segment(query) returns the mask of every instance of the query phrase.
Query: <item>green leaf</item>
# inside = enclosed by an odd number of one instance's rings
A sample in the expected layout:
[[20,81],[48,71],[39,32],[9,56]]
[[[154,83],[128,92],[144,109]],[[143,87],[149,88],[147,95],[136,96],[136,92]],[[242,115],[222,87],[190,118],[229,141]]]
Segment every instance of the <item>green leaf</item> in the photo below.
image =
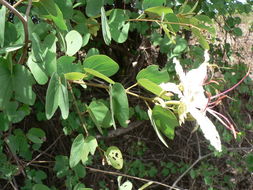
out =
[[47,83],[48,79],[47,74],[46,76],[45,70],[43,66],[45,66],[41,63],[37,63],[34,58],[33,54],[30,54],[29,59],[28,57],[27,65],[31,71],[34,77],[38,84],[43,85]]
[[113,9],[111,13],[110,12],[109,24],[111,33],[113,40],[114,40],[119,43],[122,43],[126,41],[128,37],[128,32],[130,27],[130,23],[126,21],[129,19],[129,18],[124,10],[120,9]]
[[65,21],[63,17],[63,15],[57,4],[52,0],[41,0],[43,1],[39,1],[39,2],[46,10],[49,14],[50,15],[46,15],[43,17],[50,19],[54,20],[53,21],[59,29],[63,30],[67,30],[67,27]]
[[83,64],[84,68],[89,68],[97,71],[108,77],[112,76],[113,75],[118,71],[119,67],[117,63],[109,57],[105,55],[95,55],[91,56],[86,59],[85,60]]
[[1,25],[0,30],[0,47],[1,49],[4,45],[5,28],[5,23],[6,7],[4,6],[2,6],[0,10],[0,27]]
[[[169,14],[165,15],[165,20],[169,22],[176,23],[180,23],[178,17],[177,18],[176,14],[172,13],[167,13]],[[175,33],[177,33],[180,29],[180,25],[178,24],[168,24],[169,29],[173,31]]]
[[198,29],[192,28],[192,30],[193,34],[197,37],[199,42],[202,47],[203,48],[208,50],[210,48],[208,43],[206,39],[205,38]]
[[106,44],[107,45],[109,46],[111,42],[111,34],[110,29],[108,23],[108,22],[105,11],[103,5],[101,8],[101,18],[102,30],[103,38]]
[[98,144],[96,138],[95,138],[92,136],[88,136],[85,140],[85,142],[87,142],[89,149],[89,153],[90,151],[91,155],[94,155],[95,151],[98,146]]
[[164,0],[143,0],[142,7],[143,5],[143,9],[146,9],[152,7],[163,6],[164,3],[165,5],[166,1]]
[[64,19],[71,19],[73,14],[73,9],[74,11],[73,7],[72,2],[71,0],[54,0],[57,4],[63,14]]
[[137,81],[141,79],[147,79],[152,82],[156,84],[162,84],[160,83],[169,81],[170,78],[168,73],[166,69],[160,70],[158,65],[151,65],[144,69],[143,69],[137,74],[136,79]]
[[114,84],[115,82],[103,74],[95,70],[88,68],[84,68],[84,71],[94,76],[104,80],[111,84]]
[[77,72],[71,72],[69,73],[64,74],[65,78],[68,80],[73,80],[71,81],[76,80],[81,80],[87,76],[83,73]]
[[142,78],[138,80],[138,84],[145,88],[147,90],[158,96],[163,98],[164,99],[171,99],[167,96],[164,96],[163,94],[164,92],[162,88],[160,86],[153,82],[145,78]]
[[178,121],[175,115],[171,111],[160,106],[156,105],[153,109],[152,113],[152,117],[156,125],[161,132],[170,139],[173,139],[174,137],[174,131],[176,126],[180,126],[179,125]]
[[85,11],[87,16],[90,17],[97,16],[100,12],[101,8],[103,5],[103,0],[86,0],[87,5],[86,6]]
[[112,124],[112,119],[111,114],[109,109],[102,101],[96,100],[94,101],[92,101],[89,106],[89,110],[91,111],[93,116],[94,116],[93,119],[95,119],[94,123],[97,125],[99,125],[99,127],[106,128],[110,127]]
[[123,164],[123,159],[121,151],[117,148],[119,147],[112,146],[110,147],[109,147],[105,153],[105,156],[107,160],[107,163],[116,169],[120,170],[121,168],[122,170]]
[[28,114],[24,109],[23,111],[21,106],[19,109],[19,105],[17,101],[14,102],[12,101],[5,103],[5,111],[9,121],[11,121],[13,123],[17,123],[23,120],[26,115],[29,115],[30,112],[28,110]]
[[168,146],[166,142],[161,133],[156,125],[156,123],[155,123],[153,118],[152,115],[152,111],[150,108],[148,111],[148,115],[151,122],[151,124],[153,127],[160,141],[168,148]]
[[71,31],[66,34],[65,38],[67,46],[67,49],[66,54],[70,56],[71,56],[78,52],[82,46],[82,36],[79,34],[80,33],[74,30]]
[[62,75],[60,76],[56,73],[54,73],[50,80],[46,95],[46,115],[47,119],[50,119],[53,115],[58,107],[59,105],[63,119],[65,119],[68,117],[69,111],[69,104],[67,87],[66,80],[64,76]]
[[42,129],[38,128],[31,128],[26,135],[28,139],[34,143],[36,143],[40,144],[44,142],[45,141],[44,137],[45,139],[45,133]]
[[145,10],[145,12],[150,13],[156,14],[160,16],[167,15],[169,13],[173,13],[173,10],[171,8],[167,7],[158,6],[156,7],[152,7]]
[[15,99],[21,102],[26,104],[33,105],[35,100],[35,94],[32,90],[32,86],[34,82],[33,78],[29,70],[25,67],[21,65],[14,65],[12,69],[14,70],[10,71],[8,67],[4,60],[1,60],[0,65],[0,84],[1,88],[0,93],[0,108],[4,106],[3,105],[9,101],[12,96],[12,93],[14,93]]
[[128,125],[129,113],[129,109],[128,100],[125,89],[120,83],[116,83],[112,86],[111,90],[112,104],[113,112],[115,116],[115,117],[119,122],[122,127],[127,127]]
[[60,74],[64,74],[74,72],[79,72],[79,73],[83,71],[81,63],[74,63],[72,62],[76,59],[75,57],[65,56],[61,56],[57,61],[57,73]]
[[18,49],[22,48],[24,44],[17,44],[15,45],[11,45],[7,47],[0,48],[0,54],[3,54],[18,50]]
[[87,146],[85,146],[86,144],[84,140],[84,136],[81,134],[79,134],[74,140],[72,144],[70,153],[69,164],[71,168],[75,167],[82,159],[86,160],[88,156],[89,150]]
[[50,190],[48,187],[48,186],[41,184],[35,184],[32,189],[33,190]]

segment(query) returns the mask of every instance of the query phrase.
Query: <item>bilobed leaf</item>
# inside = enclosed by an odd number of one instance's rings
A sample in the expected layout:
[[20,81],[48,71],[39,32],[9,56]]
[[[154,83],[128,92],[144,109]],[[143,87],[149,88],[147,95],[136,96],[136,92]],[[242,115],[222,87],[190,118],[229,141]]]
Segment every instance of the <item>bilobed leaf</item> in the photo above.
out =
[[59,77],[57,73],[54,73],[51,77],[51,79],[50,79],[46,94],[46,106],[45,111],[46,109],[46,115],[47,119],[50,119],[53,115],[58,107],[59,95]]
[[101,101],[97,100],[94,100],[90,103],[89,108],[90,110],[93,114],[95,120],[96,118],[96,124],[103,128],[107,128],[111,126],[112,124],[112,119],[110,111],[108,107]]
[[84,136],[81,134],[79,134],[74,140],[71,147],[70,155],[69,164],[71,168],[75,167],[81,160],[81,159],[85,159],[84,157],[86,156],[87,158],[89,151],[89,150],[87,146],[84,145],[86,145],[84,140]]
[[161,6],[167,2],[164,0],[144,0],[142,4],[143,8],[144,9],[148,9],[146,8]]
[[169,79],[169,75],[167,71],[168,70],[162,69],[164,70],[159,70],[159,66],[157,65],[151,65],[147,67],[148,68],[143,69],[137,74],[136,79],[137,81],[141,79],[147,79],[157,84],[159,84],[163,82],[167,82]]
[[152,111],[150,108],[148,111],[148,115],[151,122],[151,124],[153,127],[158,137],[163,144],[168,148],[169,147],[166,142],[161,133],[156,125],[156,123],[155,123],[153,118],[152,115]]
[[122,170],[123,164],[123,159],[121,151],[117,148],[119,147],[112,146],[110,147],[109,147],[105,153],[105,156],[107,160],[107,163],[116,169],[120,170],[121,168]]
[[101,18],[102,30],[103,38],[106,44],[106,45],[110,45],[111,41],[111,34],[110,29],[109,27],[107,18],[105,12],[103,5],[101,8]]
[[127,127],[128,125],[127,120],[128,122],[129,116],[129,109],[128,100],[125,89],[120,83],[115,83],[112,87],[111,91],[112,101],[112,105],[115,118],[117,119],[122,127]]
[[0,58],[0,84],[1,88],[0,93],[0,108],[2,109],[4,106],[10,99],[13,91],[12,84],[11,74],[7,65],[4,61],[6,61]]
[[4,45],[4,41],[5,29],[5,23],[6,7],[4,6],[2,6],[0,10],[0,27],[1,25],[0,30],[0,47],[1,49]]
[[113,40],[114,40],[119,43],[122,43],[126,41],[128,37],[128,32],[130,27],[130,23],[127,21],[129,18],[124,10],[120,9],[113,9],[110,15],[109,22],[110,29]]
[[60,76],[56,73],[54,73],[51,78],[49,84],[46,95],[46,115],[47,119],[50,119],[53,115],[58,107],[59,105],[63,119],[65,119],[68,117],[69,111],[69,103],[68,96],[67,85],[65,77],[62,75]]
[[84,71],[94,76],[104,80],[109,83],[112,84],[116,83],[115,82],[103,74],[93,69],[88,68],[84,68]]
[[57,72],[57,67],[56,56],[57,58],[56,49],[56,43],[57,39],[55,35],[53,33],[49,33],[44,40],[42,48],[44,49],[41,51],[45,52],[44,60],[45,70],[45,71],[48,76],[53,76],[51,75],[55,72]]
[[171,8],[167,7],[158,6],[156,7],[152,7],[145,10],[145,12],[150,13],[156,14],[160,16],[167,15],[169,13],[173,13],[173,10]]
[[13,72],[11,76],[10,76],[12,79],[12,84],[13,90],[15,93],[15,99],[19,101],[29,105],[33,105],[34,104],[36,95],[35,94],[32,89],[32,86],[34,83],[35,82],[30,72],[25,66],[19,65],[15,65],[13,68]]
[[70,73],[65,73],[64,75],[67,80],[73,80],[71,81],[76,80],[81,80],[87,76],[83,73],[77,72],[68,72]]
[[170,139],[173,139],[174,137],[174,131],[176,126],[180,126],[179,125],[178,121],[175,115],[171,111],[160,106],[157,105],[153,108],[152,113],[152,117],[158,129],[159,130],[166,136]]
[[71,19],[73,14],[73,9],[74,11],[73,7],[72,2],[71,0],[55,0],[55,1],[63,14],[64,19]]
[[30,54],[29,59],[28,57],[27,65],[29,68],[34,77],[38,84],[43,85],[47,83],[48,79],[47,74],[46,76],[45,69],[42,67],[44,66],[43,63],[35,62],[35,60],[33,54]]
[[59,97],[58,104],[60,108],[62,117],[63,119],[67,119],[67,118],[69,114],[69,103],[68,94],[67,83],[65,78],[62,74],[60,77],[59,83],[60,81],[59,86]]
[[94,155],[95,151],[98,146],[98,144],[96,138],[92,137],[94,136],[89,136],[84,140],[87,142],[89,149],[89,153],[90,151],[91,155]]
[[59,29],[63,30],[67,30],[67,27],[65,21],[63,17],[63,15],[57,4],[52,0],[43,0],[38,2],[45,8],[48,13],[49,14],[44,16],[44,17],[50,19],[54,20],[53,21]]
[[95,55],[91,56],[86,59],[85,60],[83,64],[84,68],[89,68],[97,71],[108,77],[112,76],[113,75],[118,71],[119,67],[117,63],[109,57],[105,55]]
[[102,5],[103,7],[103,3],[104,1],[102,0],[87,0],[86,2],[87,4],[85,10],[87,16],[90,17],[97,16],[100,12]]
[[79,51],[82,46],[82,36],[79,34],[80,33],[74,30],[71,31],[66,34],[65,38],[67,46],[67,49],[66,54],[70,56],[74,55],[78,51]]

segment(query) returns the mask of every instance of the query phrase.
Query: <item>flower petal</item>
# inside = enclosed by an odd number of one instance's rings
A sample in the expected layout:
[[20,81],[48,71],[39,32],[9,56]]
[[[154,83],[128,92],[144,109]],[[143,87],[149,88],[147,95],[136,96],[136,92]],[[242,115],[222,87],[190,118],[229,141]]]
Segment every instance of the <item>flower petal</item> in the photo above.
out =
[[182,96],[182,94],[178,87],[179,86],[174,83],[167,82],[169,83],[162,83],[159,85],[164,91],[171,92],[178,95],[180,99]]
[[174,65],[175,63],[175,68],[176,72],[179,77],[180,81],[183,82],[185,81],[185,76],[186,78],[185,72],[184,72],[182,67],[178,59],[174,58],[173,61]]
[[206,139],[210,141],[210,143],[217,151],[221,152],[221,143],[220,138],[215,126],[213,124],[206,115],[202,112],[195,108],[191,108],[189,111],[194,118],[195,118],[201,129]]

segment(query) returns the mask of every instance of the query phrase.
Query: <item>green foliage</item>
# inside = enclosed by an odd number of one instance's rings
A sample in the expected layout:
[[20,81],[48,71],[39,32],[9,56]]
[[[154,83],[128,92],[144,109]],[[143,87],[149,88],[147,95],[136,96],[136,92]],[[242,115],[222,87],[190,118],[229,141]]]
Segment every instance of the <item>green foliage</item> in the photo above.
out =
[[[170,151],[166,147],[173,147],[171,142],[178,132],[177,138],[183,139],[179,128],[180,106],[181,97],[174,92],[166,92],[159,84],[178,81],[172,58],[178,58],[185,71],[198,67],[204,60],[204,50],[209,50],[211,56],[210,64],[216,64],[223,72],[225,83],[220,80],[214,84],[215,77],[210,79],[210,84],[205,86],[206,94],[215,94],[237,83],[247,71],[246,65],[240,64],[229,65],[225,58],[230,61],[237,56],[242,59],[245,55],[235,51],[229,42],[219,45],[215,43],[217,23],[221,17],[224,32],[236,38],[245,35],[239,27],[242,22],[241,13],[248,13],[252,11],[252,3],[243,4],[236,1],[187,1],[144,0],[140,1],[90,0],[33,0],[31,8],[28,1],[21,1],[15,5],[16,11],[6,7],[3,0],[0,4],[0,133],[0,179],[7,183],[6,188],[17,186],[22,190],[54,190],[64,188],[68,190],[92,190],[84,185],[87,166],[92,165],[102,168],[101,161],[117,170],[121,169],[134,176],[154,178],[158,175],[166,176],[180,174],[188,169],[190,164],[169,162],[161,162],[162,171],[154,162],[142,162],[140,157],[151,152],[147,152],[153,143],[142,140],[150,138],[144,132],[139,133],[145,125],[143,124],[134,131],[137,140],[128,139],[132,144],[128,148],[114,146],[109,134],[123,130],[127,130],[134,120],[149,120],[162,144],[166,146],[160,149],[165,152]],[[238,125],[237,141],[233,139],[233,134],[222,128],[218,128],[224,143],[224,152],[220,156],[229,155],[233,160],[230,164],[239,174],[243,174],[243,167],[252,173],[252,154],[242,155],[246,158],[240,160],[238,155],[229,152],[225,146],[245,144],[248,133],[252,128],[252,123],[246,123],[245,112],[251,120],[253,98],[252,81],[247,77],[239,88],[230,95],[238,101],[230,101],[227,110]],[[188,173],[195,180],[200,177],[207,188],[213,189],[218,183],[235,188],[230,175],[218,180],[220,170],[212,162],[204,161]],[[129,180],[122,182],[122,177],[118,177],[117,183],[120,190],[129,190],[135,188]],[[108,189],[108,183],[101,180],[96,184],[90,184],[95,188]],[[129,151],[130,155],[138,159],[130,160],[121,149]],[[121,145],[129,137],[119,133]],[[52,160],[55,162],[53,172],[44,168],[51,168]],[[152,182],[142,185],[141,189],[147,188]],[[59,106],[62,117],[56,112]],[[211,76],[217,76],[215,68]],[[237,161],[245,165],[234,164]],[[184,91],[178,84],[179,91]],[[227,67],[231,70],[222,70]],[[201,143],[200,149],[204,149]],[[59,178],[59,184],[55,177]],[[194,149],[190,146],[189,151]],[[187,115],[187,119],[192,117]]]

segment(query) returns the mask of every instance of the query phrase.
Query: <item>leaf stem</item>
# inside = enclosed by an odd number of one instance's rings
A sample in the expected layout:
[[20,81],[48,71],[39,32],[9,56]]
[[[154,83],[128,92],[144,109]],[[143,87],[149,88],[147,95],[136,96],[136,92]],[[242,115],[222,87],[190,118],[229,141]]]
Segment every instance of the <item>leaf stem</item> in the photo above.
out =
[[82,113],[80,111],[79,107],[78,107],[76,99],[73,91],[72,88],[71,84],[68,82],[67,81],[69,89],[71,94],[72,94],[74,104],[79,117],[81,123],[85,131],[87,138],[89,135],[89,134],[86,126],[84,121],[82,117]]
[[192,24],[185,23],[175,22],[164,21],[160,20],[148,19],[142,19],[136,18],[138,19],[128,19],[128,21],[132,22],[136,21],[137,22],[155,22],[163,24],[167,24],[178,25],[191,27],[196,29],[200,31],[207,31],[204,29],[202,29]]

